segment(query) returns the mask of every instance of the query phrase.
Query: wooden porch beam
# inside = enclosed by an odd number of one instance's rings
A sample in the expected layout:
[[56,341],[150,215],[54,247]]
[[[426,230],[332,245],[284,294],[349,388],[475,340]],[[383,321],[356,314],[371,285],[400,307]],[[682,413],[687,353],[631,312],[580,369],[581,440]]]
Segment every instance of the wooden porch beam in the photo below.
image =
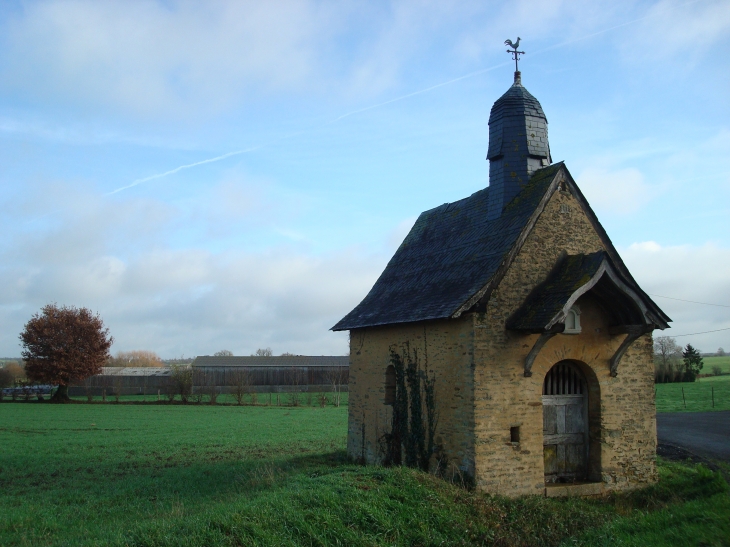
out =
[[542,348],[550,339],[559,332],[552,331],[554,332],[546,331],[540,335],[525,359],[524,370],[524,377],[531,377],[532,375],[531,369],[535,359]]
[[609,329],[610,334],[622,334],[621,330],[616,330],[614,333],[614,329],[625,329],[622,331],[627,333],[626,337],[616,351],[610,360],[610,377],[616,377],[617,375],[618,367],[621,359],[630,346],[642,335],[652,331],[654,327],[653,325],[626,325],[626,326]]

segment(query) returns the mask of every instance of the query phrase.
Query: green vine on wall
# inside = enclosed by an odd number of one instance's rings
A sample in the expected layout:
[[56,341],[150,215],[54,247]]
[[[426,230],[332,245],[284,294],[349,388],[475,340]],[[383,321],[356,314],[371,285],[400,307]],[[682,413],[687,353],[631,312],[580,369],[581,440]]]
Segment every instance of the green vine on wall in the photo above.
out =
[[403,463],[409,467],[417,467],[428,472],[431,457],[435,449],[434,437],[437,419],[434,394],[435,376],[429,374],[426,362],[421,369],[418,353],[416,349],[411,350],[410,345],[407,341],[399,347],[390,346],[390,363],[394,367],[396,384],[390,433],[385,434],[382,438],[385,454],[385,464],[390,465],[399,465]]

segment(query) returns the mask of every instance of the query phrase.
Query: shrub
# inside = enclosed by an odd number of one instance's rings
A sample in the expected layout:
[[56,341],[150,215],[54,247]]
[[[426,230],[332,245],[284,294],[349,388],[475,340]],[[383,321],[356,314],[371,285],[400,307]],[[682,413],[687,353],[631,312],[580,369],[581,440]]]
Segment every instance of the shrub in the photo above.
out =
[[15,380],[15,376],[9,371],[4,368],[0,369],[0,389],[10,387],[14,384]]
[[171,378],[173,397],[173,399],[175,394],[179,394],[183,403],[187,403],[189,398],[192,393],[193,381],[193,372],[191,368],[177,365],[172,366]]
[[209,399],[209,404],[214,406],[217,402],[218,394],[218,390],[217,386],[213,385],[209,387],[208,391]]
[[238,405],[243,404],[244,395],[250,391],[252,379],[249,371],[242,369],[234,371],[232,379],[233,381],[233,395]]

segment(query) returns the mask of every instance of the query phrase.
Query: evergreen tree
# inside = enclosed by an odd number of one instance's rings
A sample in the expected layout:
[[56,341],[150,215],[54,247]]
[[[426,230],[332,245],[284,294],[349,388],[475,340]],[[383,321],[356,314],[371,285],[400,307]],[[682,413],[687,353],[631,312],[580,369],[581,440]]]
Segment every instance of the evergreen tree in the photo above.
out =
[[695,381],[696,377],[703,367],[703,360],[698,350],[689,344],[688,343],[682,353],[683,361],[685,369],[685,381],[691,382]]

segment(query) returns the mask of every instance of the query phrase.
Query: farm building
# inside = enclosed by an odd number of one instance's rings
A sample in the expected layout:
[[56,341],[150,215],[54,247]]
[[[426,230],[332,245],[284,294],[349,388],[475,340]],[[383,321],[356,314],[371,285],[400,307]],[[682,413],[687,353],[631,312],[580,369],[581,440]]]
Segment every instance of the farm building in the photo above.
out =
[[519,71],[511,88],[493,104],[489,121],[489,186],[462,200],[423,212],[364,300],[332,328],[350,331],[350,363],[348,451],[351,457],[370,463],[403,464],[469,477],[482,491],[507,495],[578,495],[628,489],[655,481],[656,428],[652,352],[652,330],[668,328],[669,318],[636,283],[564,163],[552,163],[545,115],[539,102],[523,87]]
[[171,371],[170,367],[103,367],[101,374],[91,376],[81,383],[69,386],[69,395],[73,396],[86,395],[100,396],[105,393],[107,395],[117,394],[122,395],[138,395],[155,394],[159,391],[166,392],[170,383]]
[[320,391],[347,390],[349,365],[349,356],[272,356],[268,357],[254,356],[199,356],[192,362],[194,390],[203,390],[210,386],[218,386],[223,393],[231,391],[239,382],[245,382],[247,388],[255,392]]

